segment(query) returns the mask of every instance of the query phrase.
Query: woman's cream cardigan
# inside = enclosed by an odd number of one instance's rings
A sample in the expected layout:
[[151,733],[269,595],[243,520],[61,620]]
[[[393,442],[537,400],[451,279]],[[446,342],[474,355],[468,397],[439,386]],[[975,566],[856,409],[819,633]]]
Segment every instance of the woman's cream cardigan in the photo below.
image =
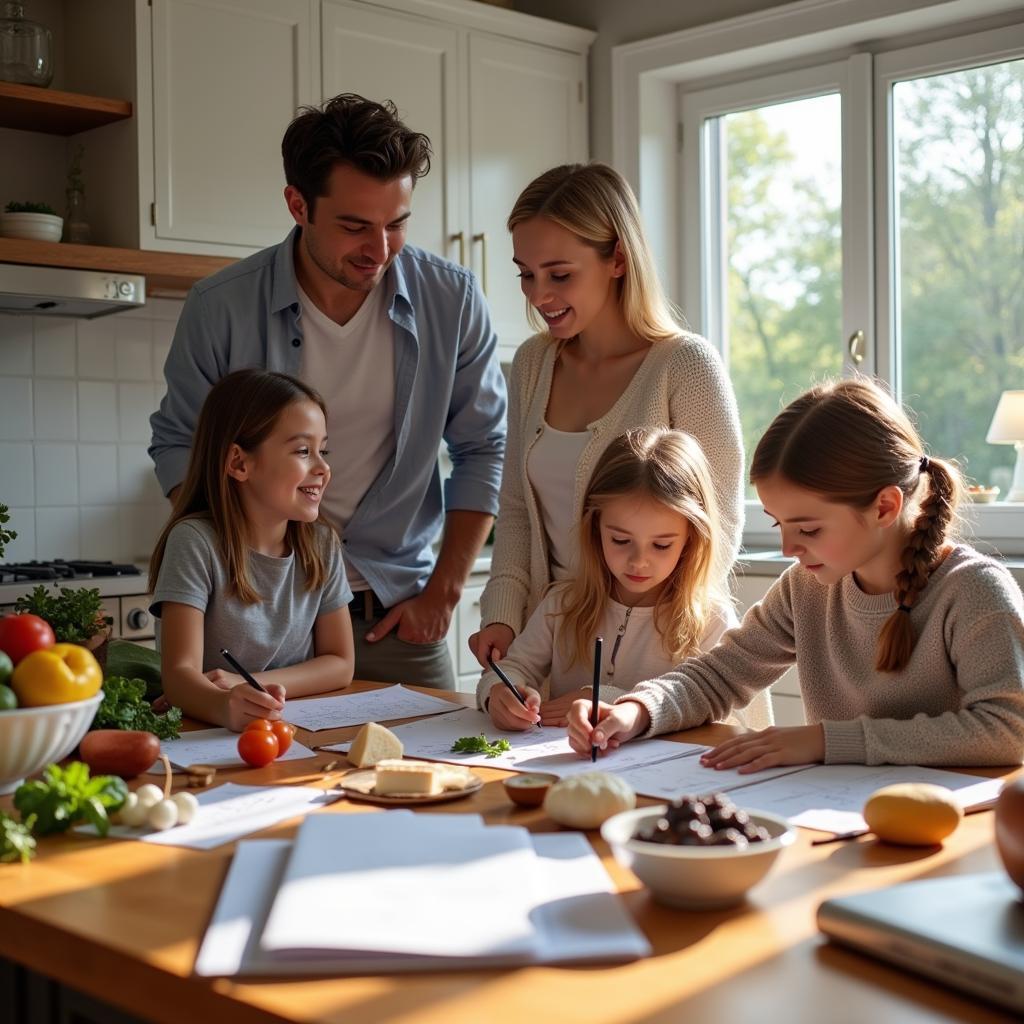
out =
[[[575,471],[574,501],[575,519],[581,517],[584,492],[596,462],[611,441],[627,429],[669,427],[692,434],[702,447],[711,468],[723,527],[722,566],[732,566],[742,530],[742,488],[743,448],[734,393],[717,352],[701,337],[686,333],[675,340],[656,342],[619,399],[603,417],[587,425],[591,435]],[[518,349],[513,363],[510,386],[507,445],[491,574],[481,599],[482,624],[505,623],[518,635],[532,611],[539,604],[550,581],[545,533],[536,497],[527,478],[527,457],[541,430],[548,402],[558,345],[545,333],[532,336]]]

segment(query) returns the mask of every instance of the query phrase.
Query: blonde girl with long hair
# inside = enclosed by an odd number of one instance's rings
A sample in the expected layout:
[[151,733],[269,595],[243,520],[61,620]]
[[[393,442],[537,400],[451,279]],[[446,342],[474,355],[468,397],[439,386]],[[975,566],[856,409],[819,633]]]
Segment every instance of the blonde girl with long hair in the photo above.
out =
[[628,429],[676,428],[694,436],[707,457],[720,521],[715,564],[720,587],[736,552],[742,525],[742,444],[733,390],[716,351],[703,339],[685,329],[663,293],[632,189],[617,171],[601,163],[563,165],[545,172],[523,189],[508,219],[516,264],[531,317],[540,331],[518,348],[511,371],[507,446],[490,578],[481,599],[482,628],[469,642],[480,664],[504,656],[551,583],[572,576],[576,557],[573,527],[581,520],[586,485],[608,443]]
[[720,524],[710,471],[700,446],[690,435],[670,430],[636,430],[615,438],[601,456],[585,493],[583,513],[578,528],[578,562],[575,574],[552,586],[502,660],[501,667],[525,699],[525,706],[517,701],[491,670],[485,671],[478,687],[478,701],[500,729],[527,729],[535,723],[565,726],[571,702],[591,692],[594,639],[603,635],[607,644],[602,666],[601,697],[607,701],[624,694],[638,681],[661,674],[692,654],[711,648],[735,619],[728,593],[722,586]]
[[[151,609],[158,619],[164,697],[192,717],[241,731],[251,719],[279,719],[286,696],[303,696],[347,686],[353,676],[353,639],[348,603],[351,599],[336,533],[319,515],[320,503],[330,476],[324,403],[316,392],[294,377],[270,371],[240,370],[223,377],[210,389],[199,416],[187,474],[152,556],[149,578],[156,581]],[[219,654],[224,647],[265,688],[263,693],[247,685]]]
[[714,651],[691,659],[660,678],[647,681],[613,705],[602,705],[596,730],[587,722],[588,708],[576,704],[570,712],[570,743],[581,754],[589,753],[591,742],[610,749],[637,735],[673,731],[717,719],[765,688],[796,662],[808,725],[746,733],[722,743],[702,758],[706,766],[752,772],[771,766],[814,762],[970,766],[1019,764],[1024,756],[1024,603],[1018,586],[1003,565],[955,539],[956,511],[963,484],[955,463],[927,454],[910,419],[882,388],[865,378],[816,386],[788,406],[773,422],[755,450],[750,477],[766,510],[780,528],[783,552],[796,560]]

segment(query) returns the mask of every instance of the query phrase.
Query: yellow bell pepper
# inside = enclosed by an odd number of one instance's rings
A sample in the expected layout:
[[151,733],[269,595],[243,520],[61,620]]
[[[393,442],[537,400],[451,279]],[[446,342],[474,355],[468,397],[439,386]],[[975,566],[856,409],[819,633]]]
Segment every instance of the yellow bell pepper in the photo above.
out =
[[102,683],[102,670],[92,653],[82,646],[65,643],[58,643],[48,648],[35,651],[23,658],[15,668],[10,682],[22,707],[59,704],[87,699],[98,692]]

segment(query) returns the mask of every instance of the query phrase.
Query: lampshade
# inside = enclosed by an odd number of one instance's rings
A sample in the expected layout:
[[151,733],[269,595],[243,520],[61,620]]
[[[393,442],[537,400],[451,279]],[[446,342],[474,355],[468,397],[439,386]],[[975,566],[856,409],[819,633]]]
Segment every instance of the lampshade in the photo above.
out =
[[1002,392],[986,438],[988,443],[1015,443],[1024,441],[1024,390],[1011,390]]

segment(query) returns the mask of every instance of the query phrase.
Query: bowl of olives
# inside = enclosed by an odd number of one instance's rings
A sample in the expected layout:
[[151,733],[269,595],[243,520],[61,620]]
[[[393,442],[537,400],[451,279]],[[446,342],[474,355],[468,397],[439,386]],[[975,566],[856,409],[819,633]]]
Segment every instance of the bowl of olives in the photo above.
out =
[[601,833],[617,860],[629,869],[647,886],[656,901],[681,909],[715,909],[740,903],[748,891],[765,877],[784,848],[795,842],[796,830],[783,818],[769,813],[739,809],[725,793],[702,795],[686,795],[670,804],[637,809],[617,814],[602,824]]

